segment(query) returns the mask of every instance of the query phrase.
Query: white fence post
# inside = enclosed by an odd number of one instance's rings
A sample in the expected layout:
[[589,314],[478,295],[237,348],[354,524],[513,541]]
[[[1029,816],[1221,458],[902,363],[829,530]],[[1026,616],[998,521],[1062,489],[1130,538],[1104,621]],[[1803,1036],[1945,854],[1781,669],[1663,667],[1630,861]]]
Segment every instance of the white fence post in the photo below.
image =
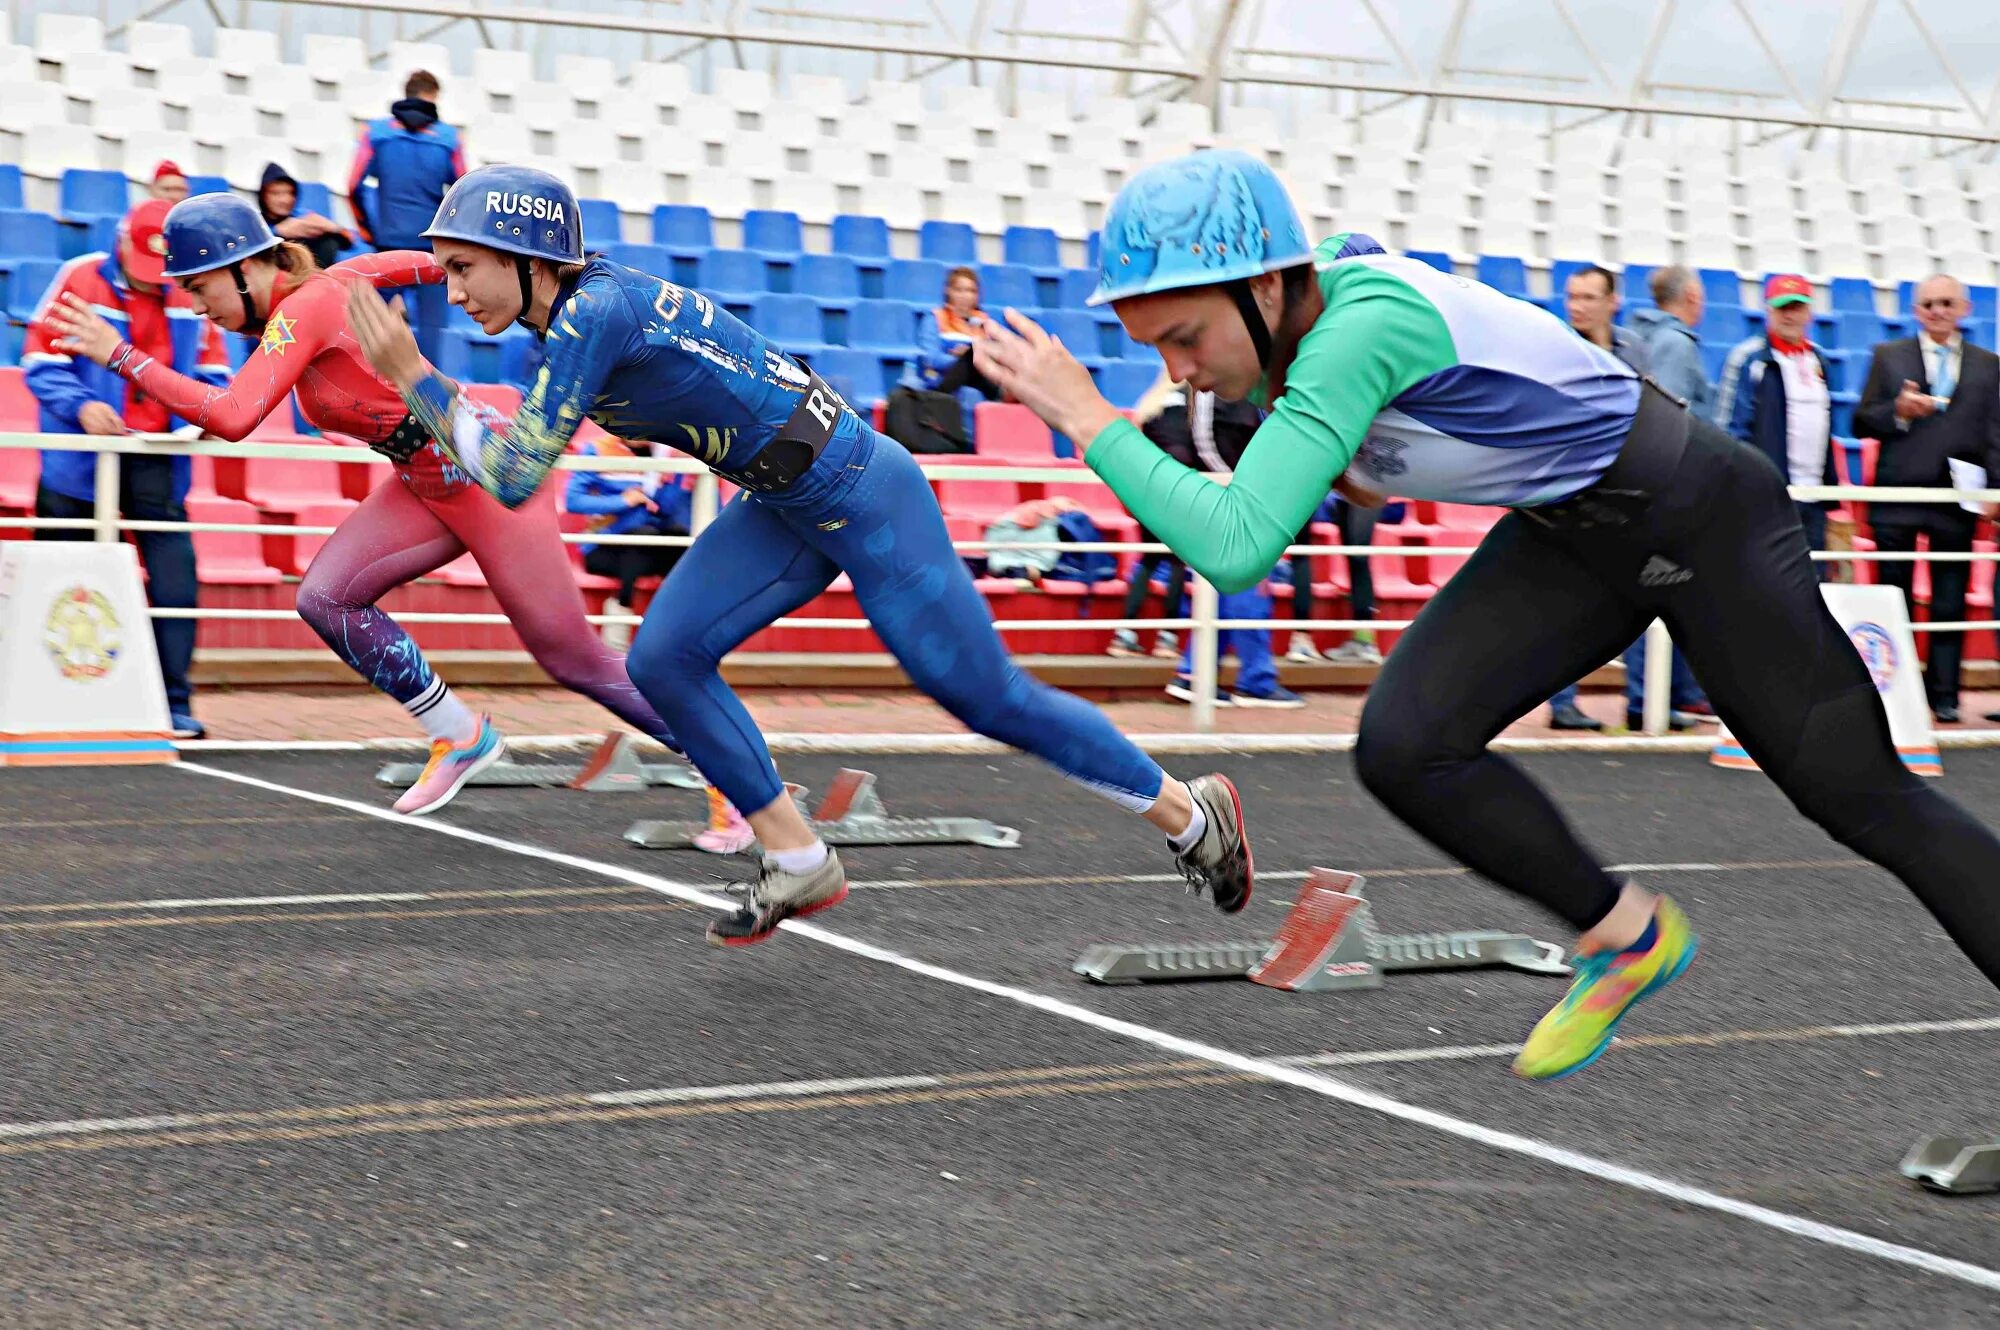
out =
[[1643,691],[1643,729],[1649,736],[1668,733],[1671,705],[1671,638],[1664,622],[1656,619],[1649,626],[1644,636]]
[[690,535],[699,535],[715,518],[719,511],[719,491],[717,479],[713,472],[703,471],[695,474],[695,484],[691,501],[690,524]]
[[95,526],[92,539],[97,542],[116,542],[120,536],[117,527],[119,506],[120,456],[117,452],[105,451],[95,454],[93,519]]
[[1193,691],[1193,726],[1196,731],[1207,732],[1214,728],[1215,699],[1219,669],[1219,596],[1213,584],[1200,576],[1192,576],[1191,613],[1193,618],[1191,683]]

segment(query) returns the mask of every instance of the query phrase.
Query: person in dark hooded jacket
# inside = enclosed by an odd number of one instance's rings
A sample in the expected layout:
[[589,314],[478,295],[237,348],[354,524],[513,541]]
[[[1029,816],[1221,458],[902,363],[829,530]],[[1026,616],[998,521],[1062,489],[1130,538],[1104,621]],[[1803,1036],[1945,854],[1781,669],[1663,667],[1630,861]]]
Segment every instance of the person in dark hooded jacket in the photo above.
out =
[[330,219],[298,208],[298,182],[277,163],[269,163],[264,170],[258,193],[258,207],[265,221],[280,238],[297,242],[307,249],[321,269],[333,266],[341,252],[352,247],[354,242],[346,230]]
[[[440,121],[437,102],[440,86],[434,74],[420,69],[407,78],[404,98],[392,104],[390,115],[370,122],[360,139],[347,190],[362,238],[378,249],[430,251],[432,243],[424,237],[448,188],[465,172],[460,131]],[[446,308],[443,286],[408,287],[401,293],[421,350],[431,362],[437,363]],[[363,194],[363,186],[371,177],[375,182],[372,200]]]

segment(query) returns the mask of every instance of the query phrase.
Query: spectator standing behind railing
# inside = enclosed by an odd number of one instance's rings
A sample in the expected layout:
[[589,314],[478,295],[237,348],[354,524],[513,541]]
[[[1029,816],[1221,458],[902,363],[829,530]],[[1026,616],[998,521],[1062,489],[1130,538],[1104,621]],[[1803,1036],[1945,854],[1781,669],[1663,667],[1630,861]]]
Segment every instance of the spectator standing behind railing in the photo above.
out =
[[1705,289],[1695,273],[1681,264],[1654,269],[1648,283],[1656,308],[1635,310],[1630,323],[1640,336],[1651,376],[1664,389],[1682,399],[1699,419],[1714,420],[1715,387],[1708,380],[1701,354],[1698,328],[1705,312]]
[[[1837,484],[1831,441],[1830,390],[1826,359],[1808,337],[1812,314],[1812,286],[1802,275],[1782,274],[1769,277],[1765,287],[1767,330],[1741,341],[1726,358],[1714,417],[1730,434],[1762,451],[1794,487]],[[1811,549],[1825,549],[1828,505],[1815,501],[1795,503]],[[1828,580],[1831,565],[1820,564],[1820,580]]]
[[[39,403],[39,430],[44,433],[110,436],[164,432],[186,425],[157,400],[109,370],[55,349],[61,334],[47,320],[50,309],[67,293],[85,301],[138,350],[208,384],[224,384],[230,369],[219,331],[198,319],[187,296],[164,278],[165,250],[162,228],[173,203],[156,197],[137,204],[119,225],[117,253],[90,253],[68,261],[39,303],[28,327],[22,360],[26,384]],[[185,522],[191,466],[190,458],[126,454],[120,460],[119,510],[130,520]],[[137,547],[147,572],[149,601],[157,608],[195,608],[198,586],[193,542],[188,532],[136,532]],[[51,450],[43,452],[35,513],[46,518],[90,518],[94,513],[96,453]],[[201,738],[205,730],[192,716],[190,670],[197,625],[190,619],[154,619],[153,629],[175,737]],[[42,530],[37,539],[89,540],[93,533],[80,529]]]
[[[1188,420],[1188,403],[1184,386],[1173,381],[1163,370],[1160,378],[1134,407],[1134,420],[1150,440],[1188,466],[1200,467],[1194,456]],[[1131,571],[1120,618],[1137,618],[1155,575],[1164,569],[1166,582],[1161,617],[1176,618],[1182,614],[1187,575],[1185,564],[1169,552],[1141,553]],[[1147,653],[1135,629],[1118,629],[1107,652],[1114,657],[1139,657]],[[1177,659],[1180,653],[1179,637],[1172,629],[1160,629],[1155,636],[1152,655],[1167,659]],[[1157,543],[1151,532],[1141,524],[1136,538],[1143,543]]]
[[[1855,417],[1856,432],[1881,442],[1874,483],[1887,486],[1949,487],[1949,460],[1956,458],[1985,467],[1989,486],[2000,480],[2000,363],[1993,352],[1968,344],[1957,326],[1971,309],[1964,286],[1955,278],[1940,273],[1921,282],[1914,296],[1919,335],[1877,344]],[[1868,512],[1878,550],[1911,552],[1921,532],[1933,553],[1970,551],[1977,517],[1956,505],[1873,503]],[[1930,633],[1924,686],[1932,711],[1942,723],[1958,721],[1962,633]],[[1938,622],[1964,621],[1970,563],[1950,561],[1930,564],[1930,620]],[[1915,564],[1907,560],[1877,564],[1880,582],[1900,588],[1911,603]]]
[[[362,238],[377,249],[431,251],[431,241],[424,237],[448,188],[465,172],[461,132],[440,120],[437,100],[441,87],[433,73],[418,69],[407,78],[404,98],[391,105],[390,115],[370,122],[361,136],[348,184],[348,195]],[[421,350],[433,364],[439,359],[439,341],[447,307],[442,285],[405,287],[401,293]],[[372,177],[376,183],[372,206],[364,202],[362,185]]]
[[[564,507],[570,513],[589,516],[591,534],[687,536],[691,530],[692,498],[684,476],[659,472],[616,472],[572,471],[566,489]],[[579,543],[586,572],[619,580],[618,593],[603,606],[606,616],[635,613],[637,580],[646,576],[666,577],[686,550],[681,546]],[[653,444],[643,441],[629,443],[607,437],[580,446],[578,452],[600,456],[653,455]],[[628,649],[632,633],[630,624],[605,624],[601,636],[614,652]]]

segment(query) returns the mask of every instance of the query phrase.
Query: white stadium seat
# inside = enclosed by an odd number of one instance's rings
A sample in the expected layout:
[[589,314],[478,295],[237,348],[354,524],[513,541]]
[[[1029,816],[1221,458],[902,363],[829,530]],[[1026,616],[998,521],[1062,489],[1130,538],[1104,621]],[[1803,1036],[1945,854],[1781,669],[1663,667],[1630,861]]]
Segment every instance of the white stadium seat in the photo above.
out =
[[739,111],[764,112],[776,98],[770,75],[762,71],[724,67],[715,70],[713,92],[719,99]]
[[181,131],[150,128],[130,130],[124,137],[121,148],[122,168],[128,179],[149,184],[160,161],[173,161],[189,168],[196,158],[196,146],[191,136]]
[[472,82],[485,93],[510,90],[517,85],[535,82],[533,56],[530,52],[482,47],[472,53]]
[[62,63],[63,85],[71,96],[87,100],[101,90],[131,88],[134,83],[132,67],[127,57],[120,53],[107,51],[71,52],[64,56]]
[[158,129],[164,122],[161,104],[151,89],[117,89],[103,91],[91,105],[91,125],[101,136],[121,142],[134,130]]
[[255,191],[267,165],[275,162],[290,169],[289,160],[293,156],[285,140],[258,136],[242,136],[231,139],[223,145],[221,174],[237,189]]
[[[43,124],[24,136],[20,165],[25,174],[48,180],[59,180],[64,171],[74,168],[97,169],[103,165],[102,142],[93,129],[85,126],[66,124]],[[18,99],[11,96],[0,101],[11,103]]]
[[132,65],[137,68],[156,70],[193,56],[192,35],[187,27],[177,24],[138,21],[131,23],[126,32],[126,51]]
[[[359,37],[313,33],[303,37],[301,63],[316,81],[341,83],[355,73],[370,72],[366,47]],[[403,76],[391,74],[399,89]]]
[[214,62],[224,73],[246,78],[257,67],[282,63],[282,55],[276,34],[268,31],[251,29],[218,28],[214,35]]
[[42,59],[61,63],[71,54],[102,52],[105,48],[104,26],[98,18],[64,14],[45,13],[35,16],[33,46]]
[[8,130],[30,138],[43,127],[69,125],[68,101],[62,89],[54,84],[30,81],[10,88],[6,97],[0,97],[0,130]]
[[453,72],[449,48],[439,43],[394,41],[389,44],[383,68],[401,82],[417,70],[425,70],[438,77],[441,83],[446,82]]
[[573,95],[579,95],[586,90],[609,91],[617,87],[617,72],[615,63],[608,58],[575,54],[564,54],[556,56],[553,82],[570,90]]

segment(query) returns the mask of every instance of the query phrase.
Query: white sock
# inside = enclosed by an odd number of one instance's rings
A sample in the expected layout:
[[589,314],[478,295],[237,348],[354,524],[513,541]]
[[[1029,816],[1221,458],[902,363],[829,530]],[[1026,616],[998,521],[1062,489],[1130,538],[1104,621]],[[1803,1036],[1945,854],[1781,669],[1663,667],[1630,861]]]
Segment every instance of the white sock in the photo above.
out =
[[404,704],[405,708],[424,728],[429,738],[434,741],[441,740],[457,745],[467,743],[478,734],[479,722],[441,679],[434,677],[432,684],[417,697]]
[[795,875],[803,875],[812,872],[825,862],[829,854],[828,846],[822,841],[816,838],[811,846],[790,850],[767,850],[764,855],[781,871]]
[[1188,789],[1191,812],[1191,816],[1188,825],[1179,834],[1169,836],[1170,845],[1178,853],[1184,853],[1198,843],[1208,827],[1207,819],[1201,804]]

